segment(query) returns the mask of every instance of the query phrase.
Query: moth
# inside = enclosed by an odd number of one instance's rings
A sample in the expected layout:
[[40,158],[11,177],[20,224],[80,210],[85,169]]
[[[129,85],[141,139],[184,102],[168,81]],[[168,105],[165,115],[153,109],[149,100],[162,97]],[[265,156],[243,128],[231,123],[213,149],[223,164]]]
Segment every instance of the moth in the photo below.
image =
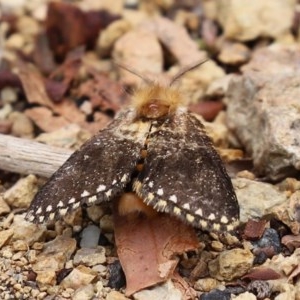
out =
[[44,186],[36,195],[29,208],[26,218],[31,222],[40,223],[50,220],[56,219],[85,204],[90,205],[109,201],[114,202],[126,191],[134,192],[141,200],[119,204],[120,213],[124,214],[136,211],[143,211],[144,207],[151,207],[156,211],[170,214],[193,226],[204,230],[223,231],[233,230],[238,223],[239,215],[239,207],[232,184],[221,159],[206,133],[203,125],[197,116],[189,112],[186,107],[186,99],[174,84],[184,73],[197,67],[202,63],[198,63],[180,72],[167,84],[146,80],[145,86],[137,89],[132,96],[132,102],[130,106],[121,111],[111,123],[88,141],[78,150],[58,169]]

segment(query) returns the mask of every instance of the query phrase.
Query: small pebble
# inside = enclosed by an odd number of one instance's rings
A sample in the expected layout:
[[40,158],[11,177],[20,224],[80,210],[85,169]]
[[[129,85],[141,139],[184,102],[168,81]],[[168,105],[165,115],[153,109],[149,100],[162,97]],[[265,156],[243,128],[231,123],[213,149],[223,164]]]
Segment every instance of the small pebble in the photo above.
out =
[[6,249],[4,249],[2,253],[2,256],[5,258],[11,258],[13,255],[14,254],[10,251],[12,250]]
[[208,293],[203,294],[200,296],[200,300],[230,300],[231,298],[231,296],[229,292],[225,291],[217,290],[215,290]]
[[99,264],[105,263],[106,261],[105,252],[105,248],[101,246],[96,247],[98,248],[84,248],[78,249],[73,259],[74,265],[77,265],[82,264],[88,266],[93,266]]
[[257,280],[250,282],[250,283],[247,288],[249,292],[254,293],[252,294],[256,295],[257,299],[264,299],[268,297],[270,297],[272,291],[271,290],[270,284],[266,281],[258,280]]
[[220,283],[216,279],[212,278],[200,278],[202,279],[198,279],[195,284],[194,287],[196,290],[204,292],[209,292],[217,287]]
[[125,286],[126,282],[125,275],[122,268],[120,263],[119,260],[116,260],[116,261],[109,265],[108,267],[110,275],[109,277],[108,286],[115,289],[119,290],[121,288]]
[[9,104],[5,104],[4,106],[0,108],[0,120],[5,120],[13,110],[12,106]]
[[267,228],[264,233],[261,239],[252,243],[254,245],[254,249],[253,254],[257,254],[262,251],[266,253],[269,257],[271,257],[281,252],[281,245],[279,236],[276,230],[275,230],[271,228]]
[[101,264],[99,264],[94,266],[93,265],[92,270],[93,270],[101,274],[103,274],[107,272],[107,267]]
[[13,103],[17,101],[17,95],[16,91],[12,88],[8,87],[4,87],[0,92],[0,99],[2,100],[3,104],[9,103]]
[[264,263],[268,258],[268,255],[264,252],[259,252],[255,257],[253,263],[255,265],[260,265]]
[[114,230],[114,225],[112,215],[104,215],[100,220],[100,226],[101,230],[103,230],[105,232],[113,232]]
[[94,225],[88,225],[87,227],[83,229],[82,233],[82,237],[80,243],[80,247],[83,248],[97,248],[100,235],[100,233],[101,231],[99,227]]
[[221,242],[217,241],[212,241],[211,246],[213,250],[220,252],[223,250],[223,244]]

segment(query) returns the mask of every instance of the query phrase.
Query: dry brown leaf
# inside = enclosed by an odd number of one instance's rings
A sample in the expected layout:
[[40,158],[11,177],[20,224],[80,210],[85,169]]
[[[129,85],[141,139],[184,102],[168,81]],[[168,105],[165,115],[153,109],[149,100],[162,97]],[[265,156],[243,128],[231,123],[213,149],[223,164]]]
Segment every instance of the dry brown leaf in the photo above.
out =
[[65,3],[53,1],[49,3],[45,23],[47,35],[50,47],[56,58],[63,59],[69,51],[79,46],[84,45],[88,48],[93,48],[101,30],[108,26],[110,23],[119,18],[118,16],[110,14],[109,12],[103,10],[83,12],[83,11],[75,5],[70,3]]
[[281,278],[281,275],[272,269],[270,268],[263,267],[259,267],[257,268],[253,268],[249,273],[242,277],[242,279],[259,280],[272,280]]
[[165,281],[170,278],[173,274],[178,262],[176,255],[190,250],[194,250],[198,248],[199,242],[193,228],[166,214],[158,214],[150,219],[142,215],[135,218],[129,218],[125,216],[120,216],[114,213],[115,229],[115,237],[118,255],[126,277],[127,286],[126,289],[126,295],[130,295],[142,289]]
[[67,120],[72,123],[80,123],[85,121],[85,116],[83,112],[81,112],[74,102],[72,100],[65,98],[62,102],[54,104],[53,107],[53,111],[58,114],[62,116]]
[[5,88],[3,87],[9,86],[13,87],[22,88],[22,85],[20,80],[18,76],[10,71],[8,70],[0,70],[0,89]]
[[52,112],[49,108],[45,107],[37,107],[35,108],[28,109],[25,111],[25,115],[29,117],[36,125],[44,131],[47,132],[51,132],[59,129],[70,124],[66,119],[60,116],[53,116]]
[[252,220],[248,220],[248,222],[247,222],[244,230],[243,237],[248,240],[257,240],[261,238],[265,230],[266,225],[267,221],[265,220],[258,220],[260,221]]
[[200,115],[207,121],[213,121],[216,117],[220,111],[224,109],[224,104],[220,101],[205,101],[195,104],[193,104],[189,106],[189,110],[194,113],[196,113]]
[[76,96],[79,98],[85,97],[90,100],[93,108],[99,108],[103,111],[110,110],[114,111],[118,111],[128,100],[123,90],[123,86],[119,83],[111,79],[105,74],[100,74],[96,71],[90,68],[88,70],[89,74],[92,78],[81,84],[76,92]]
[[46,89],[48,94],[53,101],[57,102],[63,100],[63,97],[69,89],[72,82],[78,74],[79,69],[81,65],[81,60],[84,53],[84,48],[80,47],[69,53],[66,58],[63,64],[61,65],[51,73],[49,77],[46,81]]
[[294,251],[295,248],[299,248],[300,246],[300,235],[286,235],[282,237],[281,243],[284,244],[290,251]]
[[172,282],[174,283],[175,288],[176,288],[181,291],[182,296],[182,300],[185,300],[196,299],[197,294],[195,290],[189,286],[189,285],[186,280],[185,280],[176,272],[175,272],[172,278]]
[[53,108],[53,104],[49,97],[48,96],[45,86],[43,77],[40,75],[38,71],[34,69],[29,67],[29,66],[22,62],[18,62],[19,73],[19,77],[22,83],[23,88],[25,92],[27,99],[28,102],[34,104],[39,104],[46,107]]

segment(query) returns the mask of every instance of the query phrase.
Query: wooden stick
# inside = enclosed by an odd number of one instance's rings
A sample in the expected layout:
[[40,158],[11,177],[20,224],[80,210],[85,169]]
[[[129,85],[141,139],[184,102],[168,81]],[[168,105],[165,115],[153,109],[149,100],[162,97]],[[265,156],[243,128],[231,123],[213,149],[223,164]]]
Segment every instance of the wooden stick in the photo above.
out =
[[65,149],[51,146],[34,141],[0,134],[0,169],[23,174],[33,174],[42,176],[48,178],[64,163],[73,152],[72,150]]

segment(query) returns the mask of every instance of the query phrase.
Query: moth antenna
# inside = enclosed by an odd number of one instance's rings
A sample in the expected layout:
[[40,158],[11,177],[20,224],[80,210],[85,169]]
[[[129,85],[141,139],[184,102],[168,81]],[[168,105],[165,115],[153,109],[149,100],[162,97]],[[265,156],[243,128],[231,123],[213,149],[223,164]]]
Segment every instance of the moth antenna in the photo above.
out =
[[172,86],[177,80],[188,72],[193,70],[195,69],[209,60],[210,59],[206,59],[201,61],[194,64],[194,63],[187,66],[180,70],[172,79],[169,84],[169,86]]
[[127,66],[120,63],[115,62],[115,66],[116,65],[125,70],[131,73],[132,74],[133,74],[140,78],[145,82],[148,84],[153,84],[153,81],[148,78],[143,76],[137,71],[128,67]]

